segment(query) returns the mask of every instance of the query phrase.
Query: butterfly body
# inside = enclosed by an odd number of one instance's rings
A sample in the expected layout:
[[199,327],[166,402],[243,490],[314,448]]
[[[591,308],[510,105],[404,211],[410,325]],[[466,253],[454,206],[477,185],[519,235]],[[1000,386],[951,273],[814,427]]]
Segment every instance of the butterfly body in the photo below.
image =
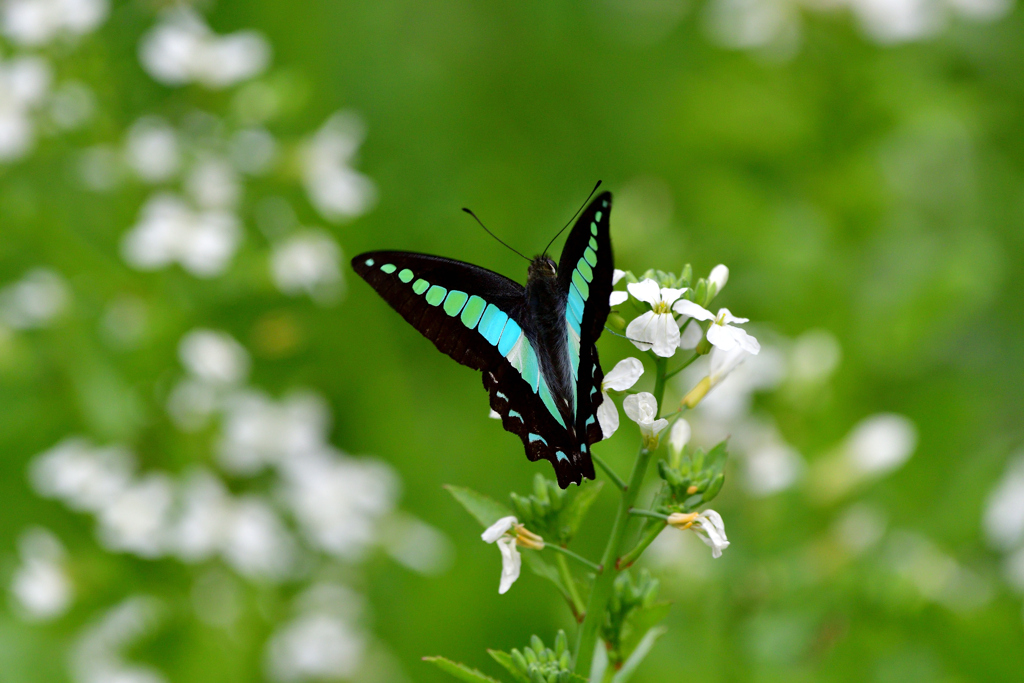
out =
[[604,193],[592,202],[571,231],[558,264],[544,254],[531,261],[525,287],[508,278],[475,265],[430,255],[391,251],[368,252],[352,259],[353,268],[397,311],[439,349],[458,362],[481,371],[492,409],[500,415],[505,429],[520,436],[529,460],[547,459],[553,464],[560,487],[595,476],[589,448],[603,437],[595,416],[602,399],[601,384],[603,378],[595,345],[607,317],[613,265],[608,226],[611,194]]

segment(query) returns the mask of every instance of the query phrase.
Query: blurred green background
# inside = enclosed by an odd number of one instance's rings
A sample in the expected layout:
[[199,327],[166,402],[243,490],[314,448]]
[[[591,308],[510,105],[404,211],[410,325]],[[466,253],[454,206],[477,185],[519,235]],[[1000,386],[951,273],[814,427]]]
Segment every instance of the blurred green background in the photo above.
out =
[[[522,647],[533,632],[547,640],[573,621],[549,585],[527,572],[504,597],[497,594],[499,556],[440,486],[461,484],[503,500],[548,466],[526,462],[518,441],[489,419],[479,376],[437,353],[349,270],[347,258],[369,249],[404,248],[475,262],[523,282],[525,265],[458,211],[469,205],[493,231],[529,255],[542,249],[600,178],[616,198],[611,227],[617,267],[631,270],[730,267],[732,276],[718,303],[745,317],[766,349],[719,401],[692,415],[696,442],[735,436],[728,480],[718,502],[732,545],[718,561],[681,533],[652,549],[650,564],[673,605],[669,631],[637,674],[636,681],[1012,681],[1024,676],[1024,473],[1021,469],[1024,305],[1024,10],[1012,4],[981,0],[804,3],[793,0],[601,0],[565,3],[445,2],[132,2],[0,0],[0,537],[0,574],[10,597],[0,609],[0,681],[55,681],[446,680],[418,657],[439,653],[499,675],[484,649]],[[891,465],[856,468],[851,435],[862,419],[892,413],[913,443]],[[598,558],[617,499],[606,490],[574,548]],[[627,423],[599,452],[622,473],[631,465],[636,434]],[[607,335],[599,344],[605,370],[635,349]],[[87,440],[64,461],[41,455],[71,436]],[[297,448],[318,451],[301,472],[284,460]],[[355,470],[386,492],[362,501]],[[215,483],[189,499],[196,467]],[[699,375],[669,387],[675,401]]]

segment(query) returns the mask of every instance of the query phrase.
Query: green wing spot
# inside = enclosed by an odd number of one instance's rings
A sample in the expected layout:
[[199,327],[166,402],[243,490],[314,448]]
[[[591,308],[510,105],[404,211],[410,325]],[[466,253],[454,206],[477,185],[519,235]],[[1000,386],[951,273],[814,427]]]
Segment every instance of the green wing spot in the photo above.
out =
[[417,279],[412,288],[414,292],[418,295],[420,295],[430,287],[430,284],[426,281],[422,279]]
[[585,259],[581,258],[578,262],[577,269],[583,277],[588,283],[593,281],[593,273],[590,265],[586,263]]
[[475,328],[486,306],[486,301],[479,296],[473,295],[469,299],[461,313],[461,319],[463,323],[467,328],[471,329]]
[[462,310],[468,298],[467,293],[459,290],[451,290],[445,299],[443,308],[446,314],[453,317],[459,314]]
[[550,392],[545,381],[542,380],[540,384],[538,392],[544,404],[552,415],[561,426],[565,429],[565,424]]
[[404,269],[399,272],[398,276],[401,281],[405,283],[409,282],[413,279],[414,275],[412,271],[408,269]]
[[575,284],[585,302],[589,298],[589,286],[578,269],[573,271],[572,280],[573,284]]
[[431,286],[425,297],[428,304],[433,306],[437,306],[444,300],[448,289],[435,285]]
[[595,239],[593,237],[589,239],[589,244],[590,248],[594,250],[596,252],[598,249],[598,245]]
[[381,270],[385,273],[390,274],[394,273],[397,269],[395,265],[389,263],[381,266]]
[[368,267],[372,267],[374,265],[374,261],[371,257],[371,259],[367,259],[364,264]]
[[595,251],[588,247],[585,251],[584,257],[588,263],[592,266],[596,266],[597,262],[597,257]]
[[601,211],[597,211],[595,215],[595,221],[599,221],[602,219],[602,215],[603,215]]
[[596,236],[598,233],[598,231],[596,223],[592,223],[591,226],[591,231],[592,235]]

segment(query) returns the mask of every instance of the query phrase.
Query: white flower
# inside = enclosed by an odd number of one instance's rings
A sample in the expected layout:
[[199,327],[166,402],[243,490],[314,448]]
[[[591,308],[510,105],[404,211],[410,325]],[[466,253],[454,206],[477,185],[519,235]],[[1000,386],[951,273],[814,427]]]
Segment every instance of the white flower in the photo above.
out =
[[481,534],[481,539],[488,543],[497,543],[502,557],[502,569],[499,590],[499,594],[504,594],[519,577],[521,568],[521,556],[518,550],[517,545],[538,550],[544,548],[544,542],[541,537],[527,530],[523,525],[519,524],[516,516],[508,516],[499,519]]
[[667,523],[681,529],[692,529],[701,540],[712,549],[713,558],[721,557],[722,551],[731,544],[727,539],[722,518],[716,511],[709,509],[699,513],[674,513],[668,516]]
[[597,411],[597,418],[605,439],[610,438],[619,426],[619,417],[617,408],[608,393],[609,390],[624,391],[632,387],[643,373],[643,364],[635,358],[626,358],[621,361],[604,377],[601,387],[603,400]]
[[43,101],[49,88],[52,77],[51,69],[45,61],[37,57],[19,57],[6,62],[0,59],[0,161],[19,159],[30,151],[35,139],[34,126],[30,115]]
[[708,285],[714,285],[715,289],[713,290],[716,294],[721,292],[728,280],[729,276],[729,268],[722,264],[719,264],[713,268],[708,278]]
[[658,405],[654,396],[646,391],[638,394],[627,396],[623,402],[623,408],[629,418],[637,423],[643,437],[645,448],[652,449],[657,448],[659,441],[659,435],[668,425],[668,419],[655,419],[658,413]]
[[680,418],[676,422],[670,431],[669,444],[673,453],[677,454],[681,453],[684,447],[691,437],[691,428],[688,422],[684,419]]
[[270,60],[270,46],[262,34],[254,31],[240,31],[224,36],[214,34],[196,12],[180,7],[166,13],[161,23],[144,36],[140,44],[139,55],[144,68],[156,80],[166,85],[183,85],[194,81],[213,89],[224,88],[257,75],[266,68]]
[[189,194],[199,208],[207,210],[228,210],[236,207],[242,191],[237,173],[231,164],[219,157],[209,156],[198,162],[190,171],[184,183]]
[[226,333],[203,329],[195,329],[185,335],[180,342],[178,350],[179,358],[188,371],[200,380],[216,384],[230,385],[243,381],[248,374],[250,361],[246,350],[232,337]]
[[146,182],[156,183],[169,180],[178,171],[180,164],[180,154],[177,134],[173,127],[161,118],[153,116],[145,116],[134,122],[129,130],[125,143],[125,161]]
[[43,268],[37,268],[30,271],[19,281],[0,290],[0,321],[10,327],[17,329],[25,329],[45,327],[64,310],[70,297],[64,279],[56,272]]
[[515,539],[505,535],[518,522],[517,517],[509,516],[500,519],[482,533],[481,538],[488,543],[497,542],[502,558],[502,568],[499,589],[499,594],[504,594],[518,578],[521,570],[521,557],[516,546]]
[[218,210],[196,212],[178,197],[168,194],[159,194],[150,198],[142,208],[140,220],[125,236],[122,245],[122,253],[127,263],[140,270],[155,270],[177,262],[195,276],[205,278],[218,275],[226,269],[240,242],[242,234],[238,217],[229,212]]
[[336,242],[324,231],[308,231],[295,235],[275,246],[271,256],[271,272],[275,284],[281,292],[292,296],[305,292],[321,303],[328,303],[337,293],[340,288],[342,277],[338,264],[341,254],[340,249]]
[[50,42],[60,33],[64,32],[71,35],[81,35],[91,32],[106,18],[108,11],[108,0],[8,0],[0,5],[0,24],[4,33],[15,43],[26,46],[39,46]]
[[18,542],[22,563],[14,572],[10,588],[12,596],[27,618],[34,620],[48,620],[62,615],[69,607],[72,597],[72,588],[63,566],[65,551],[59,539],[46,529],[36,527],[23,533]]
[[268,674],[272,680],[285,682],[330,679],[347,679],[353,677],[361,665],[367,644],[365,636],[345,620],[336,615],[313,612],[298,617],[276,631],[268,642],[266,653]]
[[130,485],[109,501],[98,513],[100,543],[109,550],[117,552],[128,552],[144,558],[160,557],[165,552],[166,540],[165,531],[172,507],[174,486],[167,475],[157,473],[148,475]]
[[365,135],[364,126],[354,114],[342,112],[333,115],[305,146],[302,156],[303,177],[306,190],[311,202],[324,218],[334,221],[357,217],[370,209],[376,200],[376,188],[370,179],[356,171],[351,167],[359,147]]
[[845,447],[847,456],[854,466],[865,474],[879,475],[897,469],[911,456],[917,446],[917,431],[913,422],[904,416],[890,413],[882,413],[866,418],[856,425],[847,438]]
[[756,339],[740,328],[733,326],[732,323],[742,324],[749,321],[745,318],[737,318],[726,308],[719,309],[718,314],[714,314],[696,303],[684,299],[675,303],[673,310],[682,315],[705,321],[713,321],[707,331],[707,339],[713,345],[725,351],[730,351],[738,346],[747,352],[756,355],[760,350],[760,346]]
[[627,289],[635,298],[648,304],[653,308],[634,320],[627,326],[626,335],[640,350],[652,349],[655,354],[664,357],[671,357],[678,347],[680,335],[678,326],[672,313],[672,306],[686,289],[660,288],[653,279],[646,279],[641,282],[628,284]]
[[[628,298],[628,292],[622,291],[613,291],[610,295],[610,306],[617,306],[625,302]],[[614,287],[625,275],[625,271],[618,269],[613,270],[612,284]]]
[[618,269],[613,269],[613,273],[612,284],[613,286],[619,282],[625,275],[625,271]]
[[990,493],[987,500],[983,519],[986,536],[992,545],[1004,550],[1009,550],[1024,541],[1024,454],[1020,454],[1008,467],[1003,477]]
[[683,404],[692,409],[704,398],[711,388],[719,383],[744,361],[749,354],[738,346],[727,352],[722,351],[716,347],[712,349],[710,356],[710,374],[702,379],[682,399]]

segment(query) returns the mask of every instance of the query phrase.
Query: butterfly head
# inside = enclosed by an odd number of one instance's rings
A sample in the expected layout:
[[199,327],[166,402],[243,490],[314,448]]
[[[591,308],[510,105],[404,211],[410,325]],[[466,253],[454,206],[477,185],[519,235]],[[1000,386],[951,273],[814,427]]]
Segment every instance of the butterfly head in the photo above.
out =
[[545,254],[536,257],[532,260],[528,270],[528,276],[531,280],[539,278],[552,278],[556,277],[557,271],[557,265],[555,261]]

